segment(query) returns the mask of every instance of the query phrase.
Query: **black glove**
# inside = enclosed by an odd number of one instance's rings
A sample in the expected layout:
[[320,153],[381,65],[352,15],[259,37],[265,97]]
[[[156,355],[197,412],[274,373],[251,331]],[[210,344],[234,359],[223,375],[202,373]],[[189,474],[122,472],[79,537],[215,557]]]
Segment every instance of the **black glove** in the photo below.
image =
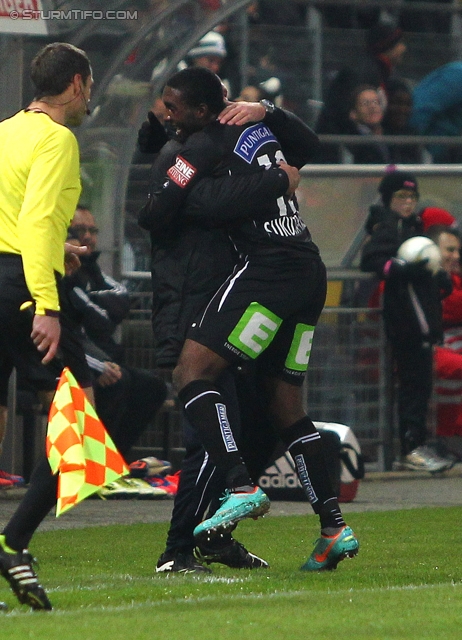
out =
[[436,273],[436,279],[442,298],[446,297],[452,293],[453,287],[452,280],[449,274],[445,270],[441,269]]
[[152,111],[148,111],[148,121],[143,122],[138,132],[138,146],[141,152],[146,153],[158,153],[160,150],[169,139],[166,131],[163,125],[159,121]]
[[426,258],[416,262],[406,262],[398,258],[392,258],[387,268],[386,278],[403,277],[411,281],[420,280],[424,278],[428,278],[431,274],[427,267],[429,260],[430,259]]

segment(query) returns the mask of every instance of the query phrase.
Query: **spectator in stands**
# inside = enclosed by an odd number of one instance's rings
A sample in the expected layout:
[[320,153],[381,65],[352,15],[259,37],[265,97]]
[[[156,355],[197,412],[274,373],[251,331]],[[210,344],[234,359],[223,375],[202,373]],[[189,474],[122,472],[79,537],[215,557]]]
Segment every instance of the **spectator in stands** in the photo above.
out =
[[[349,131],[347,128],[344,133],[349,133],[361,136],[382,135],[383,133],[382,123],[384,114],[379,93],[372,85],[360,85],[354,90],[351,101],[351,107],[349,115]],[[390,152],[386,144],[380,143],[372,143],[367,145],[359,145],[349,144],[348,149],[351,153],[353,157],[353,162],[357,164],[388,164],[391,160]]]
[[388,18],[378,22],[368,31],[367,38],[367,51],[368,55],[365,58],[364,68],[360,70],[365,80],[368,76],[373,85],[381,88],[386,95],[386,83],[394,76],[396,68],[401,64],[407,48],[403,39],[403,35],[402,31],[392,19]]
[[[434,357],[436,380],[435,379],[437,427],[436,432],[438,439],[448,451],[460,460],[462,459],[462,290],[461,255],[461,242],[459,232],[450,226],[436,224],[429,227],[426,234],[438,245],[442,256],[442,267],[450,276],[452,283],[452,292],[443,301],[443,317],[444,339],[443,346],[436,346]],[[449,216],[449,212],[444,212]]]
[[278,106],[282,106],[284,98],[283,93],[284,84],[287,78],[287,74],[279,68],[275,60],[274,49],[270,46],[263,54],[259,54],[258,57],[251,66],[249,70],[249,83],[260,88],[266,95],[265,97],[271,100]]
[[350,103],[352,94],[356,87],[362,84],[368,84],[381,91],[382,109],[386,109],[386,84],[395,72],[395,67],[400,64],[406,50],[401,29],[393,22],[389,20],[379,22],[368,31],[366,49],[355,67],[351,65],[341,68],[332,81],[326,93],[324,104],[319,115],[316,127],[317,133],[336,134],[343,132],[349,117]]
[[103,272],[98,264],[97,238],[98,230],[93,215],[86,207],[78,205],[69,230],[71,236],[81,245],[87,247],[87,254],[81,262],[81,267],[64,278],[67,295],[65,311],[79,322],[82,329],[82,339],[88,364],[94,375],[95,400],[98,414],[116,438],[119,448],[127,453],[154,417],[166,398],[166,388],[162,380],[149,371],[125,365],[123,361],[123,347],[113,338],[116,328],[128,314],[130,306],[128,293],[125,287]]
[[258,102],[263,99],[272,101],[273,97],[270,93],[266,92],[262,86],[262,84],[256,85],[250,84],[244,87],[243,87],[236,101],[251,102]]
[[[391,79],[386,83],[387,105],[382,123],[382,126],[384,135],[417,135],[416,129],[409,124],[412,108],[412,91],[404,80],[396,79]],[[403,145],[396,145],[390,144],[389,149],[393,164],[418,164],[422,162],[422,154],[420,148],[416,145],[409,144]]]
[[265,97],[260,87],[250,84],[243,87],[236,101],[253,102],[258,102]]
[[[373,85],[360,85],[353,90],[348,121],[340,133],[359,136],[386,135],[386,133],[397,133],[399,126],[405,126],[399,107],[399,101],[403,98],[398,95],[396,105],[394,94],[387,122],[388,132],[383,125],[385,120],[380,93]],[[411,146],[390,145],[383,142],[372,142],[368,144],[358,144],[350,143],[344,147],[346,151],[342,151],[340,145],[327,145],[322,148],[318,158],[318,162],[352,162],[358,164],[385,164],[418,161],[418,151]],[[396,131],[392,130],[392,126],[396,126]]]
[[[348,122],[337,133],[365,135],[416,135],[416,131],[410,126],[409,121],[412,105],[412,93],[404,81],[397,79],[387,81],[387,109],[383,112],[381,93],[371,85],[359,85],[353,92]],[[358,164],[369,164],[373,163],[388,164],[419,164],[422,159],[422,154],[418,145],[412,144],[388,144],[375,142],[368,145],[350,145],[348,148],[352,155],[352,160],[341,152],[339,145],[323,145],[320,151],[318,162],[354,162]]]
[[424,226],[424,230],[427,234],[431,227],[438,225],[448,227],[456,231],[458,230],[458,223],[455,217],[445,209],[432,206],[427,206],[419,214]]
[[213,31],[220,34],[223,38],[226,51],[226,56],[223,60],[220,69],[220,77],[226,78],[228,85],[228,91],[230,96],[238,96],[242,83],[242,64],[240,50],[239,50],[241,42],[235,37],[236,32],[241,30],[239,13],[234,15],[216,25]]
[[83,312],[82,324],[89,338],[109,355],[114,361],[121,361],[123,357],[123,348],[115,341],[114,332],[116,328],[129,313],[130,305],[128,293],[125,287],[103,272],[97,263],[100,253],[97,249],[97,240],[99,231],[92,213],[84,206],[78,204],[69,231],[70,237],[76,239],[83,246],[87,246],[87,254],[82,257],[80,268],[67,278],[74,288],[78,287],[76,293],[82,301],[82,305],[77,305]]
[[[184,61],[179,62],[178,69],[182,69],[191,66],[204,67],[216,74],[220,74],[222,81],[228,92],[228,96],[232,97],[232,90],[231,81],[221,73],[224,64],[228,57],[228,53],[224,36],[218,32],[218,28],[205,34],[198,42],[188,53]],[[229,70],[231,65],[227,64]]]
[[402,171],[393,171],[386,174],[381,181],[379,187],[383,207],[381,211],[375,210],[365,226],[372,234],[363,248],[360,266],[363,271],[374,272],[384,281],[383,314],[386,332],[395,364],[398,384],[398,415],[402,462],[406,468],[436,472],[452,467],[453,461],[442,458],[427,445],[427,414],[432,388],[433,345],[442,339],[441,289],[445,287],[447,292],[450,285],[433,275],[426,265],[426,260],[408,264],[396,257],[399,247],[405,240],[424,233],[423,224],[416,211],[419,194],[416,178],[412,174]]
[[225,43],[223,36],[215,31],[210,31],[198,41],[198,43],[187,53],[186,60],[189,66],[195,66],[204,67],[218,74],[222,64],[227,54]]
[[[445,136],[462,136],[462,61],[454,61],[439,67],[427,75],[418,83],[413,92],[413,106],[410,123],[420,135]],[[458,163],[462,161],[462,151],[460,145],[448,146],[433,144],[427,147],[435,163]]]

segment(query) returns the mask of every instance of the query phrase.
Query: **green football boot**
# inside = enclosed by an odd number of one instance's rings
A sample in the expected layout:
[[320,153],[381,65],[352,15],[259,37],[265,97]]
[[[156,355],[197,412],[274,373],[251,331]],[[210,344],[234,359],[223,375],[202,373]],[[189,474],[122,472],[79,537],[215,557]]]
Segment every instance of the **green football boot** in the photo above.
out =
[[314,550],[306,562],[300,569],[304,571],[312,571],[335,570],[339,562],[348,557],[351,558],[357,555],[359,548],[359,543],[352,530],[349,526],[345,526],[335,536],[326,536],[322,535],[316,542]]

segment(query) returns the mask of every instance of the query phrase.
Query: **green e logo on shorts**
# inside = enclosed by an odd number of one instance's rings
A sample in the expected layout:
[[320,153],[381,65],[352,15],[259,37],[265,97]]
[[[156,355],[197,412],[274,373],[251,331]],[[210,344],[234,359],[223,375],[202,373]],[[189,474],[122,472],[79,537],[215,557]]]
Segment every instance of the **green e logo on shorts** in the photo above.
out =
[[284,365],[289,369],[296,371],[307,371],[311,351],[313,336],[315,327],[311,325],[307,325],[300,323],[296,325],[296,327],[291,346]]
[[254,359],[267,348],[274,338],[283,320],[263,306],[256,302],[252,302],[246,310],[228,338],[228,342],[251,358]]

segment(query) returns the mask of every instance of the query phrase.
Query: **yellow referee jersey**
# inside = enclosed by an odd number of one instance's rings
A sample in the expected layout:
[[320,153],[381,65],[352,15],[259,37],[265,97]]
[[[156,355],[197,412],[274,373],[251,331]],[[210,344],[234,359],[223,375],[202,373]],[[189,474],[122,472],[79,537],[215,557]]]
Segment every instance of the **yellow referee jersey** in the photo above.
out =
[[0,123],[0,253],[21,254],[27,286],[35,302],[37,314],[44,315],[47,310],[59,311],[59,304],[54,271],[64,274],[64,245],[68,227],[73,216],[81,190],[79,171],[79,154],[77,141],[73,133],[66,127],[57,123],[44,113],[22,111]]

